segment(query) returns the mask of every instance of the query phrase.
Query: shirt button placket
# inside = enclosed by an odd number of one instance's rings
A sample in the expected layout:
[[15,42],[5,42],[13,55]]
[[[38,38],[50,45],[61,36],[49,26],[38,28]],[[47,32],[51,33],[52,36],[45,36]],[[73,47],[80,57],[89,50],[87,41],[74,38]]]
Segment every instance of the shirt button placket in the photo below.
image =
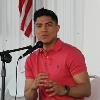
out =
[[45,54],[45,66],[47,66],[47,54]]

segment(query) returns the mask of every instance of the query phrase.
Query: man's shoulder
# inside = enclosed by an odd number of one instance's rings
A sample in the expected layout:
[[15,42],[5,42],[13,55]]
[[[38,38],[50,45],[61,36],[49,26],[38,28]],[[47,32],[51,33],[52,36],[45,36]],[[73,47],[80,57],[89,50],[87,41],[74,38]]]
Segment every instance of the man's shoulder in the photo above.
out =
[[63,48],[68,52],[71,54],[82,54],[81,50],[75,46],[71,44],[65,43],[64,42]]
[[80,51],[77,47],[73,45],[68,43],[64,43],[65,48],[69,49],[70,50],[79,50]]

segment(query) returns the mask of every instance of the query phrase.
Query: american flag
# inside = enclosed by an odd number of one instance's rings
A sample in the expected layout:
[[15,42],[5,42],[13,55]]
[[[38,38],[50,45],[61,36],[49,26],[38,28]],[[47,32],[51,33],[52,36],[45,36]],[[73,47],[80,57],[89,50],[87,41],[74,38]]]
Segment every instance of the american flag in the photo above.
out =
[[20,29],[24,32],[25,36],[29,37],[32,32],[32,0],[19,0],[19,6],[20,18],[21,16],[20,21]]

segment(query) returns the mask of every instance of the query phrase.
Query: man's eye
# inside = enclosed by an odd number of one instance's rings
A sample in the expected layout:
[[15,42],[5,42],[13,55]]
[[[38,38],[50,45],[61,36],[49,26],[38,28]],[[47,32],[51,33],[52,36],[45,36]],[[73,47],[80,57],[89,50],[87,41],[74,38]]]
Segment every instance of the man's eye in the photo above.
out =
[[47,26],[53,26],[53,24],[47,24]]
[[48,23],[47,26],[53,26],[53,24],[52,23]]
[[42,27],[42,25],[36,25],[37,29],[38,28]]

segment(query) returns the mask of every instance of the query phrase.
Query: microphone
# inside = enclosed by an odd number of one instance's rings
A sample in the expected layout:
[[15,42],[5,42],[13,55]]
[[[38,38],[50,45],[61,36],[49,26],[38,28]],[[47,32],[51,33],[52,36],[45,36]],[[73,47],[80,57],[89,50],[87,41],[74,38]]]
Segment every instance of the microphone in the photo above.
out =
[[32,47],[26,51],[23,55],[18,58],[18,60],[21,59],[29,54],[38,48],[42,48],[43,46],[43,42],[39,41],[38,41],[34,47]]

